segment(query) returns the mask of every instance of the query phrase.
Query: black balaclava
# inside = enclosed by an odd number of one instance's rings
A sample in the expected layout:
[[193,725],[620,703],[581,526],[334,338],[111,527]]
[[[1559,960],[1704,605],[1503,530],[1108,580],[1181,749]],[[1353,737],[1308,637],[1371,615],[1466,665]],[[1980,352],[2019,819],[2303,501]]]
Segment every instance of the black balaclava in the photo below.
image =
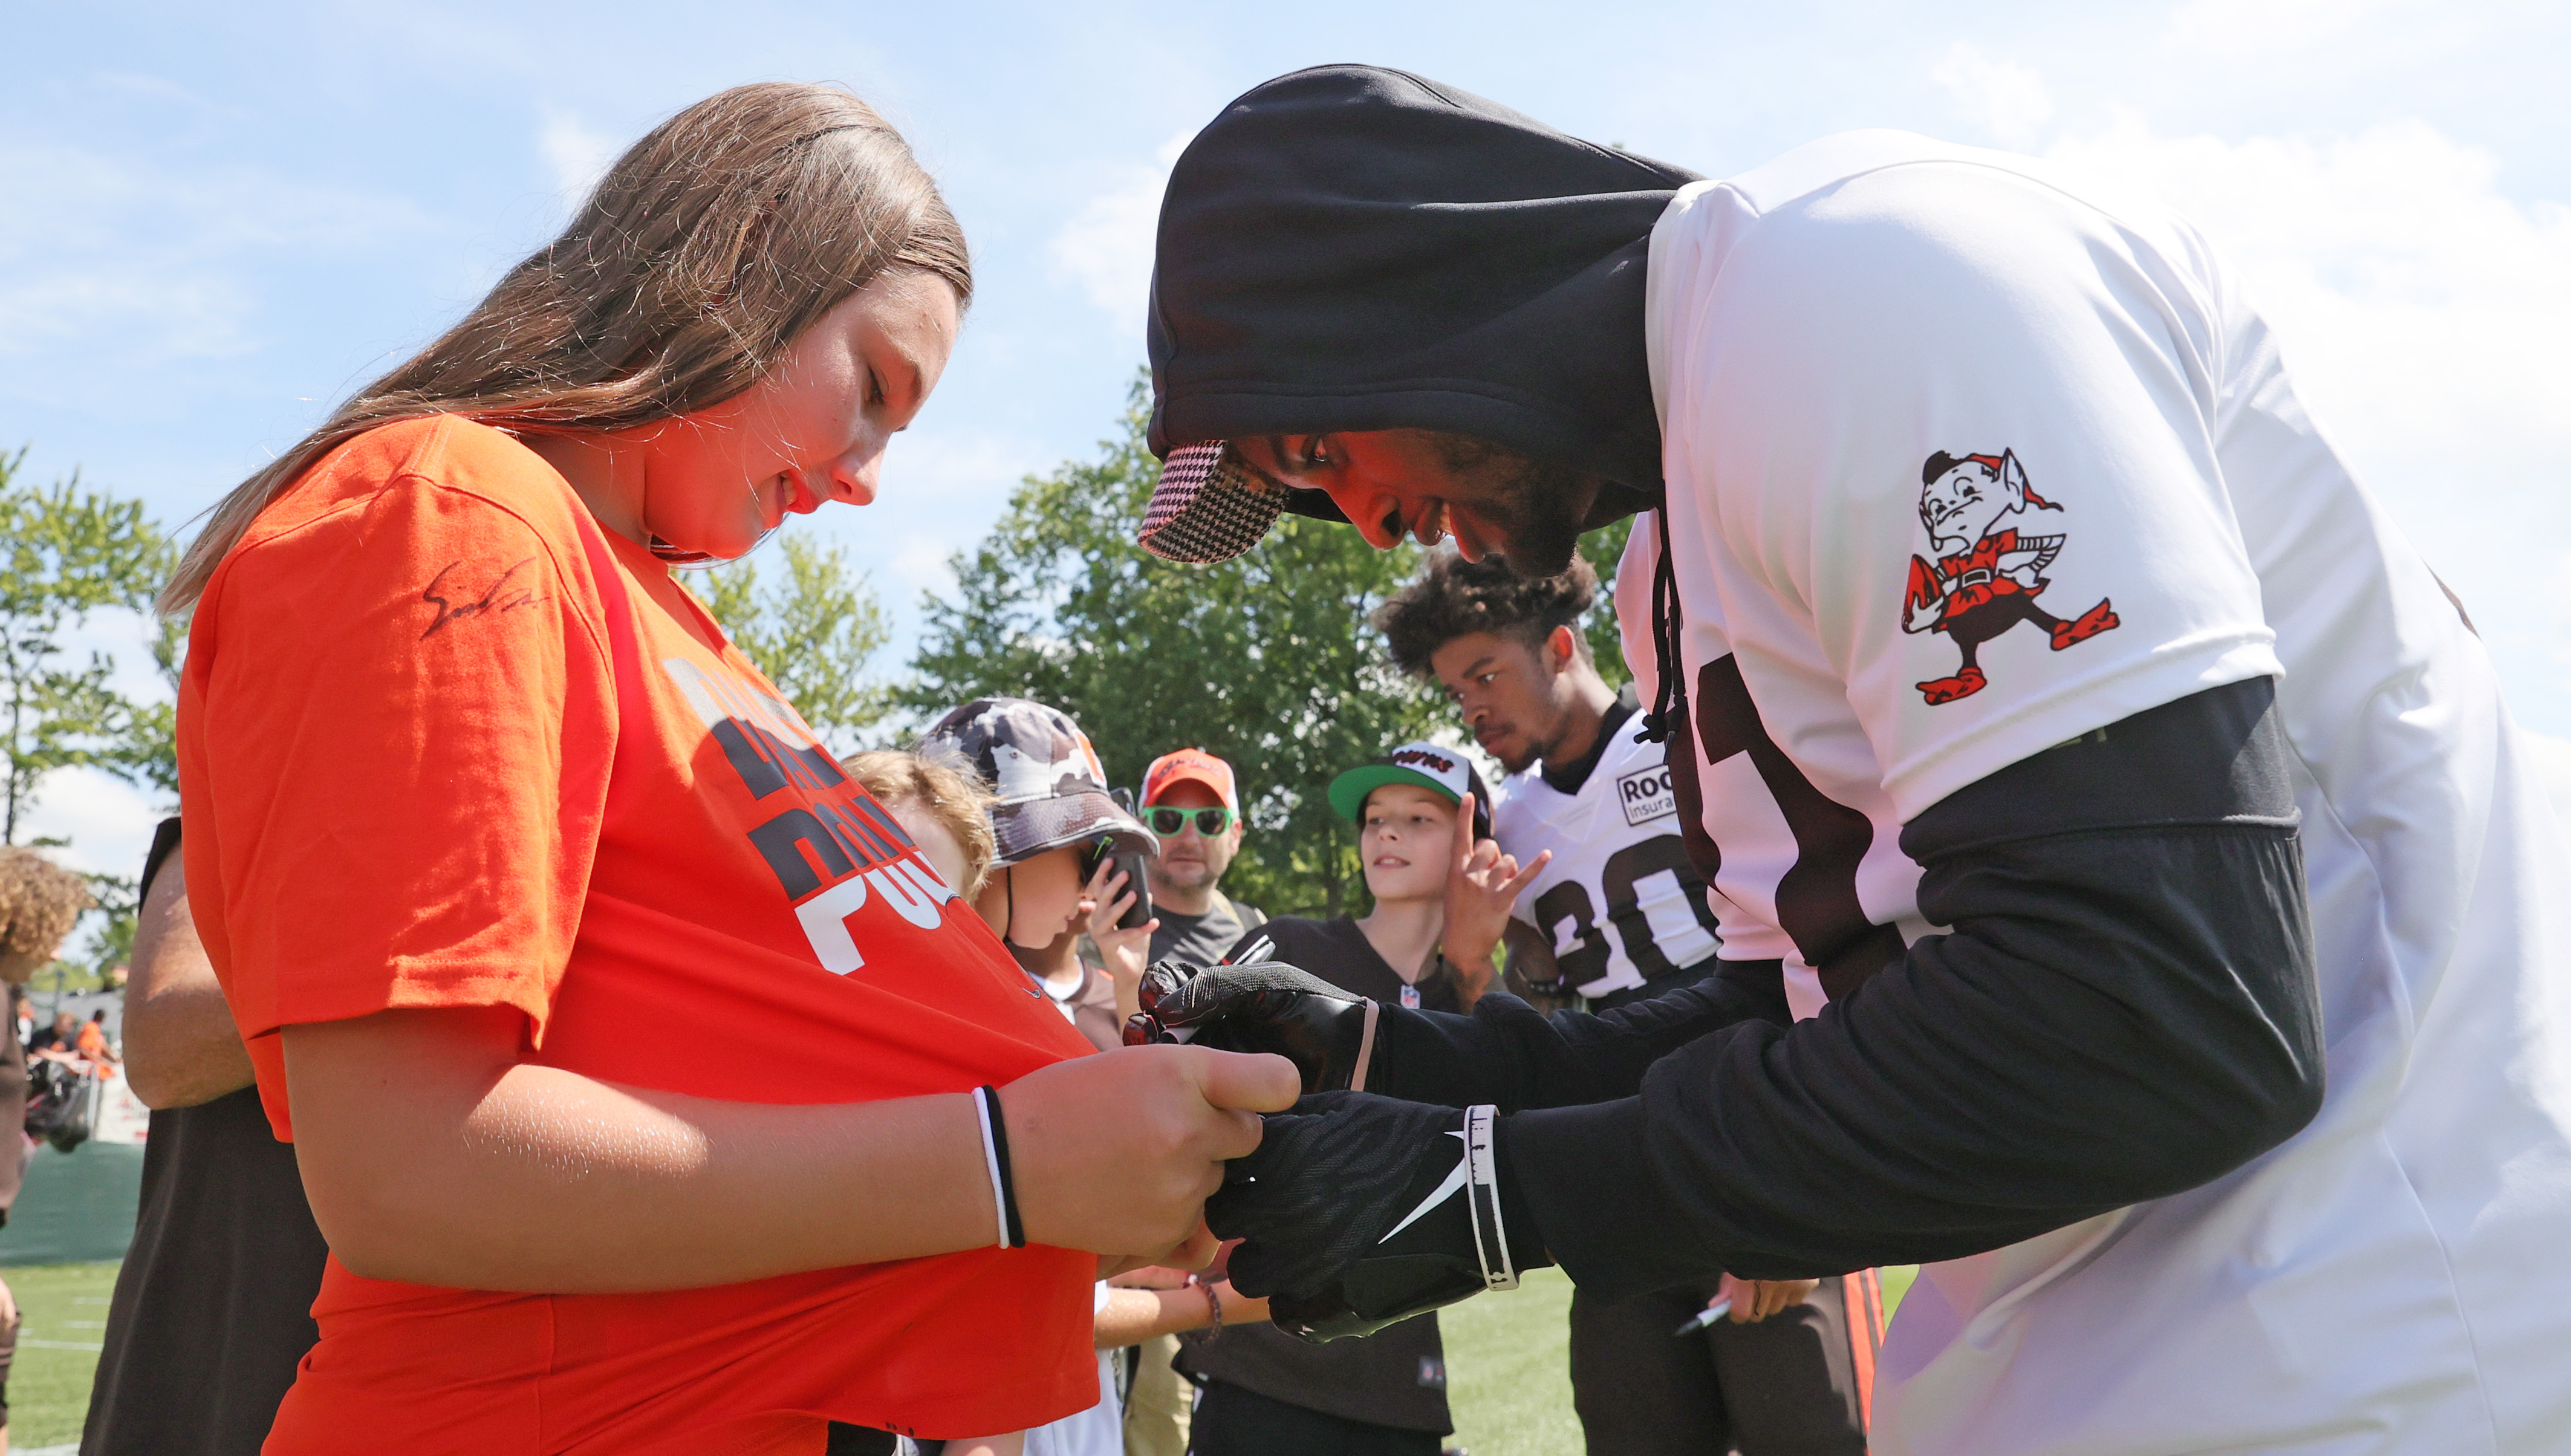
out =
[[[1225,108],[1178,159],[1161,209],[1148,330],[1154,393],[1149,439],[1156,456],[1201,441],[1272,434],[1418,428],[1472,435],[1621,485],[1648,502],[1661,494],[1660,436],[1644,351],[1643,307],[1649,235],[1679,187],[1697,179],[1686,170],[1573,138],[1481,98],[1395,70],[1331,64],[1263,83]],[[1319,492],[1296,491],[1288,510],[1344,520]]]

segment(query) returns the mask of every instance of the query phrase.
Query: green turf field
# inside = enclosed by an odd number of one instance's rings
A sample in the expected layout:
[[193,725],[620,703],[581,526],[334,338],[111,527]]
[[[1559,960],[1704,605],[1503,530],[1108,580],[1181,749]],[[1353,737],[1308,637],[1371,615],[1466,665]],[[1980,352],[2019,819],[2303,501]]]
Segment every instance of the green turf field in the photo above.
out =
[[[1531,1272],[1517,1292],[1473,1298],[1439,1313],[1450,1380],[1450,1402],[1457,1428],[1455,1443],[1469,1448],[1475,1456],[1579,1456],[1581,1442],[1568,1380],[1567,1319],[1572,1285],[1557,1268]],[[1882,1271],[1887,1316],[1909,1285],[1916,1268],[1905,1266]]]
[[[1519,1291],[1469,1300],[1441,1313],[1458,1442],[1478,1456],[1578,1456],[1579,1430],[1571,1405],[1567,1359],[1567,1315],[1572,1285],[1557,1269],[1533,1271]],[[3,1271],[25,1314],[17,1361],[9,1381],[11,1450],[75,1443],[86,1411],[92,1370],[117,1266],[113,1261],[9,1267]],[[1883,1271],[1887,1313],[1906,1289],[1914,1270],[1906,1267]]]
[[8,1379],[10,1450],[72,1444],[79,1439],[117,1264],[92,1262],[10,1267],[2,1270],[24,1317],[15,1362]]

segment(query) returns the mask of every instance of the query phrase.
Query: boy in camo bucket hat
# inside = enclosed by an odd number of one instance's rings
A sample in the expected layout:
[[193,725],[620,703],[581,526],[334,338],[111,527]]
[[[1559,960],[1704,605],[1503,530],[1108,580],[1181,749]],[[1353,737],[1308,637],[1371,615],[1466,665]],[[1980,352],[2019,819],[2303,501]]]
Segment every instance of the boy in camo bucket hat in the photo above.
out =
[[922,739],[922,752],[956,758],[971,766],[996,794],[990,817],[996,842],[995,868],[976,900],[976,910],[1012,946],[1040,951],[1071,927],[1080,905],[1083,852],[1105,837],[1116,852],[1158,853],[1158,839],[1111,796],[1102,764],[1089,738],[1066,713],[1022,698],[987,698],[951,710]]

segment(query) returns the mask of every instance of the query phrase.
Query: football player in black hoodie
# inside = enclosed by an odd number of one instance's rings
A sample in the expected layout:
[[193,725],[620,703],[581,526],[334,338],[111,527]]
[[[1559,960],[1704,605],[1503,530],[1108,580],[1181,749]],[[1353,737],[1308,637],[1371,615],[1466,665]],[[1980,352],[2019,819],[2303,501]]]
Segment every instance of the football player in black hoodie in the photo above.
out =
[[[1538,575],[1562,570],[1581,531],[1643,511],[1620,573],[1628,653],[1669,753],[1687,848],[1719,901],[1721,972],[1631,1009],[1545,1018],[1498,994],[1467,1018],[1356,1003],[1284,965],[1167,969],[1139,1030],[1296,1054],[1310,1091],[1208,1206],[1244,1290],[1275,1293],[1280,1323],[1324,1335],[1514,1279],[1545,1260],[1607,1297],[1714,1275],[1788,1279],[1919,1261],[1874,1402],[1888,1445],[1920,1453],[2317,1449],[2362,1423],[2370,1450],[2543,1449],[2571,1413],[2542,1353],[2571,1338],[2571,1308],[2522,1275],[2571,1237],[2571,1181],[2508,1172],[2571,1166],[2571,1104],[2531,1069],[2562,1036],[2571,926],[2545,905],[2571,864],[2468,623],[2314,428],[2228,265],[2184,223],[2019,159],[1886,132],[1828,138],[1727,183],[1567,136],[1481,99],[1398,72],[1334,65],[1276,79],[1226,107],[1176,163],[1160,220],[1149,325],[1162,477],[1141,536],[1167,558],[1223,560],[1286,511],[1348,521],[1379,547],[1410,533]],[[1786,970],[1814,976],[1829,1002],[1801,1021],[1780,1012]]]

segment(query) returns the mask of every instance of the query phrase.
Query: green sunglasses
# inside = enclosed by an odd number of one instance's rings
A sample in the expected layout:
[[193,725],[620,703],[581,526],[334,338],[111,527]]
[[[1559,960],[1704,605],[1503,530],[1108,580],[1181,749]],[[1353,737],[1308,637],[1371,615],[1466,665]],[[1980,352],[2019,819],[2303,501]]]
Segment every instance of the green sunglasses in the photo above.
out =
[[1179,834],[1192,815],[1198,832],[1203,837],[1212,838],[1227,832],[1235,820],[1235,811],[1227,806],[1188,808],[1169,806],[1154,806],[1144,809],[1145,822],[1154,833],[1165,837]]

